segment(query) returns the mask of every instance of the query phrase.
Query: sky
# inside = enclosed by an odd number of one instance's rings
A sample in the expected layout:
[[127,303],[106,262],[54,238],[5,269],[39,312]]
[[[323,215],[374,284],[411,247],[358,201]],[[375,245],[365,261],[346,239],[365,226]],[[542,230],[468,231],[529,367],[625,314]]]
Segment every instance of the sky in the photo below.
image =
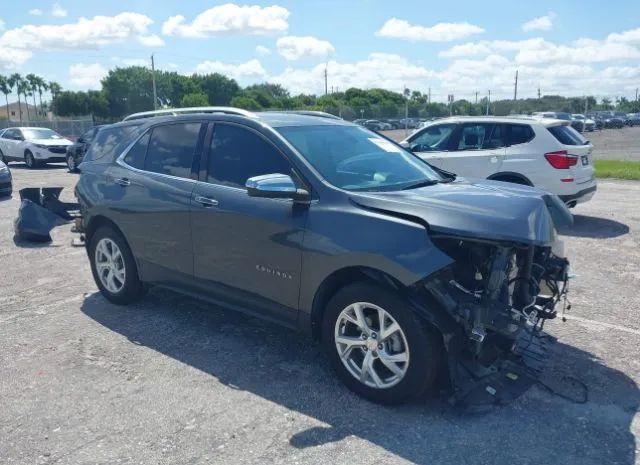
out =
[[324,72],[326,67],[328,90],[380,87],[401,92],[404,87],[431,93],[433,101],[446,101],[448,95],[473,100],[491,92],[492,100],[513,97],[515,71],[519,74],[518,97],[536,97],[539,89],[542,95],[617,97],[635,98],[640,82],[640,1],[602,0],[509,1],[469,0],[430,2],[422,0],[343,0],[251,1],[247,4],[197,0],[169,1],[153,0],[61,1],[29,0],[0,9],[0,74],[35,73],[70,90],[100,89],[100,81],[112,68],[133,65],[149,66],[152,53],[157,68],[185,74],[219,72],[234,78],[242,85],[268,81],[281,84],[294,93],[324,94]]

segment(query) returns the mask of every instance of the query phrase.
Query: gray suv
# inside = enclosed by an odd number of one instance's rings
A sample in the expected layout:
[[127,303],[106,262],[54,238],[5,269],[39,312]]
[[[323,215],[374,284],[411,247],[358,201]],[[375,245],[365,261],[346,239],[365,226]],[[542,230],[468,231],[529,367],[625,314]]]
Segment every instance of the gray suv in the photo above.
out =
[[161,286],[301,330],[321,341],[340,378],[351,390],[380,403],[400,403],[420,395],[436,383],[448,389],[455,402],[484,403],[509,400],[534,382],[542,355],[541,324],[556,315],[555,304],[565,296],[568,264],[556,235],[556,227],[571,223],[571,214],[557,197],[527,186],[488,181],[470,182],[435,168],[388,139],[349,122],[326,117],[280,112],[252,113],[232,108],[209,108],[181,114],[135,116],[99,131],[84,160],[76,189],[92,273],[103,296],[115,304],[127,304],[140,298],[150,286]]

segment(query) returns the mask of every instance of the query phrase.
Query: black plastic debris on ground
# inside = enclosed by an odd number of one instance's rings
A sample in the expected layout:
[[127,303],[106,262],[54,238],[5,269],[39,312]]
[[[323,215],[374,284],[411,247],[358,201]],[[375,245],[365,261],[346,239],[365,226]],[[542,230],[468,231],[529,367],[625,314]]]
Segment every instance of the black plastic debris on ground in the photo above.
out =
[[68,223],[79,216],[79,207],[77,203],[69,203],[60,201],[59,197],[63,187],[47,187],[45,188],[24,188],[19,191],[21,202],[17,218],[14,222],[14,230],[17,239],[34,242],[51,242],[50,231],[57,226]]

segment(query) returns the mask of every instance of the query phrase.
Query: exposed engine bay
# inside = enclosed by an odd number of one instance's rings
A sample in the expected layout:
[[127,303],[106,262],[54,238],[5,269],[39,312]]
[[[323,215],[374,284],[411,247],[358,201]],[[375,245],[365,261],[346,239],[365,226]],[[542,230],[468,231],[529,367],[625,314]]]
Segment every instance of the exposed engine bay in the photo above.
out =
[[431,236],[432,241],[438,248],[454,259],[454,263],[422,282],[426,300],[436,301],[456,323],[452,331],[443,331],[448,355],[448,367],[453,392],[452,401],[472,405],[506,402],[520,394],[534,383],[545,362],[545,346],[553,339],[543,332],[545,321],[556,318],[560,306],[564,310],[567,306],[569,263],[564,254],[562,243],[557,240],[549,247],[526,244],[501,243],[444,236]]

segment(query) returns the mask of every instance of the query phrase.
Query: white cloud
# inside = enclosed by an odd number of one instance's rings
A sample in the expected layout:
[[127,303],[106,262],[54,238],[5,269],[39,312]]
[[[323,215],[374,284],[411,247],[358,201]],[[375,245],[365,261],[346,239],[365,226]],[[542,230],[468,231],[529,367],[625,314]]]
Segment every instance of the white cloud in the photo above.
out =
[[265,80],[267,76],[267,72],[258,59],[253,59],[239,65],[226,63],[218,61],[205,61],[197,65],[194,71],[199,74],[203,74],[218,73],[226,75],[243,82],[259,80]]
[[36,8],[32,9],[31,8],[28,12],[29,15],[38,16],[42,16],[43,14],[43,10]]
[[547,13],[547,15],[535,18],[526,22],[521,25],[522,31],[532,31],[537,30],[546,31],[550,30],[553,26],[553,22],[556,16],[554,12]]
[[290,12],[285,8],[276,5],[265,7],[255,5],[251,6],[242,6],[231,3],[216,6],[202,12],[190,23],[185,22],[186,18],[182,15],[172,16],[165,21],[162,27],[162,34],[169,35],[203,38],[207,37],[227,34],[250,35],[265,35],[284,32],[288,29],[288,19]]
[[59,3],[54,3],[54,4],[51,11],[51,15],[55,17],[66,17],[68,14],[67,10],[62,7]]
[[262,45],[258,45],[255,49],[256,54],[263,56],[269,55],[271,54],[271,50],[267,47]]
[[602,63],[614,61],[627,61],[640,59],[640,28],[618,33],[611,34],[603,40],[589,38],[580,38],[568,44],[558,44],[539,37],[520,41],[505,41],[501,40],[473,42],[457,45],[439,53],[439,57],[450,58],[473,57],[485,56],[494,53],[505,53],[514,54],[516,62],[525,65],[531,65],[581,63]]
[[101,86],[100,80],[105,77],[108,71],[101,64],[97,63],[89,64],[80,63],[76,64],[72,64],[69,68],[69,81],[72,86],[79,89],[99,90]]
[[4,30],[5,28],[5,23],[1,18],[0,20],[0,31]]
[[[400,55],[381,53],[373,53],[365,60],[349,63],[330,61],[326,64],[327,68],[329,85],[344,90],[350,87],[372,88],[379,87],[401,91],[404,85],[410,88],[428,88],[429,80],[434,77],[434,72],[426,68],[412,63]],[[309,69],[300,69],[288,68],[278,75],[268,77],[269,81],[282,84],[294,93],[321,93],[324,89],[324,76],[325,64],[323,63]]]
[[164,40],[160,36],[153,34],[148,35],[144,35],[139,37],[138,39],[141,44],[145,46],[152,47],[160,47],[165,45]]
[[376,32],[376,36],[413,41],[429,41],[440,42],[451,41],[467,37],[474,34],[484,33],[484,29],[480,27],[466,22],[458,23],[439,23],[429,27],[413,25],[406,21],[395,18],[391,18],[385,22],[381,28]]
[[94,48],[124,41],[137,41],[144,45],[158,45],[159,37],[148,34],[148,28],[153,22],[149,17],[136,13],[123,12],[115,16],[97,16],[91,19],[80,18],[77,22],[59,25],[27,25],[8,30],[0,36],[0,47],[4,47],[31,51],[37,49],[81,49]]
[[276,45],[279,53],[288,60],[296,60],[307,57],[325,57],[334,53],[335,49],[330,42],[309,36],[297,37],[299,36],[285,36],[277,40]]
[[16,68],[26,62],[32,57],[32,53],[29,51],[16,49],[12,47],[7,47],[0,45],[0,69],[5,70],[11,70]]

